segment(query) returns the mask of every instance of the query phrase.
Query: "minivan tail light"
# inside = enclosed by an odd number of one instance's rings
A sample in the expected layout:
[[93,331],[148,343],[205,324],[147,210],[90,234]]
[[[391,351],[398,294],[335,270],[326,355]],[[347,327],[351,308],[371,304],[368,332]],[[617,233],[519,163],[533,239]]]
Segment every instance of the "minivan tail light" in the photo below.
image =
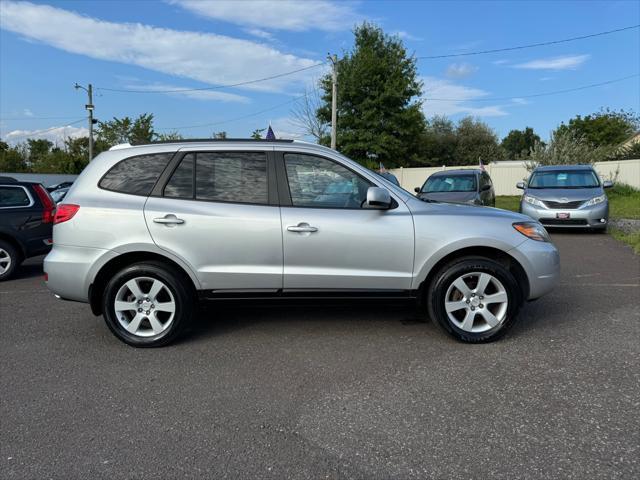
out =
[[80,206],[75,204],[61,204],[57,207],[53,221],[54,225],[65,222],[72,219],[80,208]]
[[54,219],[55,204],[53,200],[49,194],[43,186],[38,184],[33,186],[33,187],[43,206],[42,221],[44,223],[51,223]]

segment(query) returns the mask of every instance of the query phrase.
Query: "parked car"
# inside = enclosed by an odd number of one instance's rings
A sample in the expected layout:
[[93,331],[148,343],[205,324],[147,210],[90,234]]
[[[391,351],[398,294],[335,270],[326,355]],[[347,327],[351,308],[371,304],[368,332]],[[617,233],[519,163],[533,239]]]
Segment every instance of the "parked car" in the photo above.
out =
[[418,300],[432,319],[453,336],[465,342],[483,342],[497,339],[513,324],[524,301],[540,297],[554,288],[559,274],[559,255],[543,226],[523,215],[502,210],[422,201],[361,165],[326,147],[295,141],[207,140],[114,147],[100,154],[87,166],[55,213],[54,247],[43,263],[49,289],[60,298],[89,303],[94,314],[102,314],[109,328],[120,340],[135,346],[161,346],[175,339],[191,320],[197,300],[288,298],[353,298]]
[[524,190],[520,205],[520,212],[540,222],[545,226],[567,228],[587,228],[603,231],[607,229],[609,212],[608,200],[604,190],[613,186],[611,181],[601,181],[593,167],[589,165],[571,165],[538,167],[532,173],[527,183],[519,182],[516,187]]
[[52,228],[55,204],[42,184],[27,182],[19,182],[9,177],[0,177],[0,281],[7,280],[13,275],[23,260],[27,258],[47,253],[51,249],[52,239]]
[[66,181],[47,187],[48,192],[52,192],[60,189],[67,188],[67,189],[71,187],[73,183],[72,181]]
[[70,187],[67,187],[63,188],[59,188],[49,193],[56,204],[61,202],[64,198],[68,192]]
[[495,206],[495,193],[491,179],[489,175],[486,171],[479,169],[461,169],[459,170],[449,170],[433,173],[425,182],[422,187],[416,187],[415,191],[420,199],[434,200],[440,202],[463,203],[488,206]]

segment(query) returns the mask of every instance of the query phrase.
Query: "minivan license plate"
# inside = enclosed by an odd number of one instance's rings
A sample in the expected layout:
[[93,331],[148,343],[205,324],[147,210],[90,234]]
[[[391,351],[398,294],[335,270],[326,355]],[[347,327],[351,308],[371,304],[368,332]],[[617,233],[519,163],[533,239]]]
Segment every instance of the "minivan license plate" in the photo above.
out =
[[556,218],[561,219],[569,219],[570,217],[570,213],[557,213],[556,216]]

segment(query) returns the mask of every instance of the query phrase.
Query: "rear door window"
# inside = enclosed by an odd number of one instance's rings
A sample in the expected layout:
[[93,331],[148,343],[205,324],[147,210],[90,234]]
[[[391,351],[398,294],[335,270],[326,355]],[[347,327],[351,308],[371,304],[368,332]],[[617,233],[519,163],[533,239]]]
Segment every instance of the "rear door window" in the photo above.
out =
[[194,152],[186,155],[171,176],[164,189],[164,197],[202,200],[207,201],[258,204],[268,204],[268,177],[266,152]]
[[98,184],[100,188],[126,194],[141,195],[148,196],[151,192],[153,187],[171,159],[174,153],[170,152],[135,156],[125,159],[113,166],[103,177]]
[[31,199],[24,188],[20,186],[0,186],[0,208],[7,208],[26,207],[30,206],[32,202]]

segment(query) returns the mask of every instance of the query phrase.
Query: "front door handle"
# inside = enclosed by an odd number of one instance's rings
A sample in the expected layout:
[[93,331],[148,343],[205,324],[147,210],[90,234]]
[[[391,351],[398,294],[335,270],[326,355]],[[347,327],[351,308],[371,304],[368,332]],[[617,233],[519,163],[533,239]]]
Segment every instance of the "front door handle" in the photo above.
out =
[[186,222],[184,220],[177,217],[173,214],[168,214],[163,217],[155,218],[153,220],[154,223],[169,225],[178,225],[183,224]]
[[289,226],[288,225],[287,230],[291,232],[304,233],[310,233],[317,232],[319,228],[311,226],[307,223],[302,222],[295,226]]

